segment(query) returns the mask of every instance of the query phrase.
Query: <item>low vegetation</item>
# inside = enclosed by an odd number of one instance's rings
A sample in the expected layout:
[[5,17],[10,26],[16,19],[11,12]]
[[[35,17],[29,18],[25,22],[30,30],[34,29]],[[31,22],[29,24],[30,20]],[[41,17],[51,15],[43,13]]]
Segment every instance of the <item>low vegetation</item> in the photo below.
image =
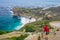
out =
[[18,37],[14,37],[10,38],[0,39],[3,40],[23,40],[27,37],[28,37],[29,34],[24,34]]
[[26,8],[14,7],[12,10],[14,13],[15,14],[18,16],[30,17],[39,17],[43,15],[43,14],[39,12],[43,9],[41,8]]
[[6,31],[0,30],[0,35],[1,35],[9,33],[10,32]]
[[21,29],[19,30],[21,31],[25,30],[27,32],[33,32],[37,31],[38,32],[42,32],[44,28],[45,24],[48,24],[50,28],[51,29],[55,29],[49,25],[50,20],[49,22],[48,20],[46,21],[38,21],[31,23],[27,24]]

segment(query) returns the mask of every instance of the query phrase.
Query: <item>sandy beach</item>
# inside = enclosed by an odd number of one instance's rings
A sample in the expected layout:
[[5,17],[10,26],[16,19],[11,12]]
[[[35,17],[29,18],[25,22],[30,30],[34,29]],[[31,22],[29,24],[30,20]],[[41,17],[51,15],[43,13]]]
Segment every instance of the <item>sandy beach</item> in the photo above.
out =
[[37,20],[35,18],[31,18],[31,19],[23,17],[20,17],[22,23],[23,24],[18,26],[14,29],[17,30],[21,29],[24,25],[26,25],[28,23],[35,22]]

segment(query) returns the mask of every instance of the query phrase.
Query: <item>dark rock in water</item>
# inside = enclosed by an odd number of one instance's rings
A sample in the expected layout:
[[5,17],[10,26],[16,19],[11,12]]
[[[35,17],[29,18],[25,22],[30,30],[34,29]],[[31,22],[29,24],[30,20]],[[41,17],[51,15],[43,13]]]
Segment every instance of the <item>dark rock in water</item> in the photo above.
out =
[[19,16],[13,16],[14,21],[17,22],[21,21],[22,20],[17,17]]

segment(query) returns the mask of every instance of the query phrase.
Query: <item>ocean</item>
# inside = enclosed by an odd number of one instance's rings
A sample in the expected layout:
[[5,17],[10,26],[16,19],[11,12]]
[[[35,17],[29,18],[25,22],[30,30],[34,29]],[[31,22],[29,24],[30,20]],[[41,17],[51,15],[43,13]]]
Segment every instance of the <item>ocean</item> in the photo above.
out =
[[12,14],[9,9],[1,7],[0,10],[0,30],[11,31],[16,30],[16,27],[19,26],[20,27],[22,25],[24,24],[22,23],[20,18],[19,20],[17,16],[10,15]]

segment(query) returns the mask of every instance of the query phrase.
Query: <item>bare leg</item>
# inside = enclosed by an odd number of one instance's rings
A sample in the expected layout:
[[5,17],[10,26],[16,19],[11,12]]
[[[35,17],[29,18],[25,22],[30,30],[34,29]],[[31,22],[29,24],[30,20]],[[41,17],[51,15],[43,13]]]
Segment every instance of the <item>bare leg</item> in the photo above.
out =
[[46,35],[45,40],[48,40],[48,35]]

